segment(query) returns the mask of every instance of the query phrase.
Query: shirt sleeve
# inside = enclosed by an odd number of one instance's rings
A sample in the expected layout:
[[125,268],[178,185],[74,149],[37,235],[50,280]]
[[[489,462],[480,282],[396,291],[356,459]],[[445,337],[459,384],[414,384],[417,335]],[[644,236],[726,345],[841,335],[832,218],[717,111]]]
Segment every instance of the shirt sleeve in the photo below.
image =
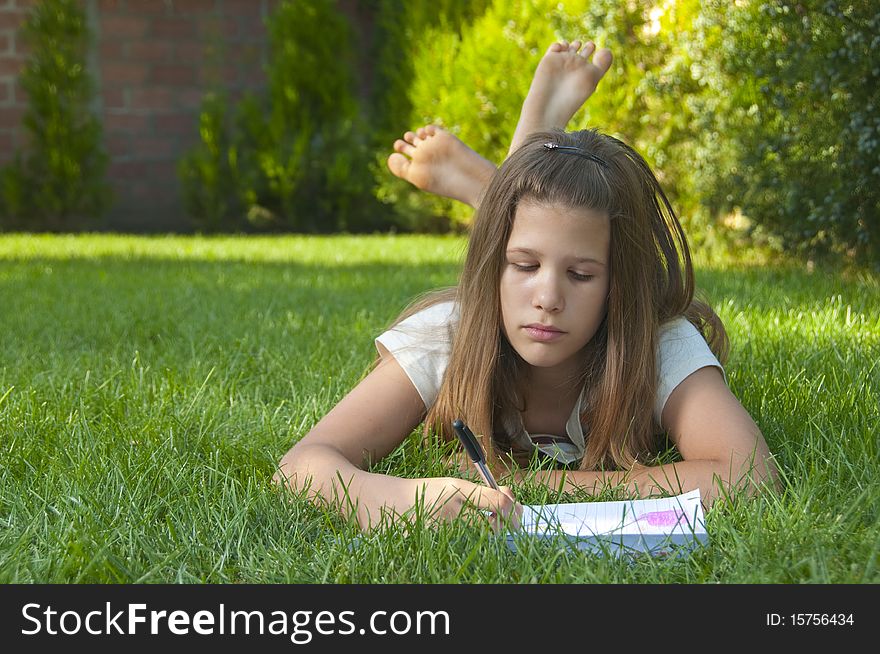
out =
[[718,367],[724,376],[723,368],[696,327],[684,317],[680,317],[661,326],[658,340],[657,363],[658,382],[654,410],[654,420],[662,427],[661,416],[666,403],[673,390],[689,375],[704,367],[711,366]]
[[429,307],[407,318],[375,339],[376,345],[383,345],[395,359],[412,382],[428,410],[436,400],[451,353],[453,326],[457,319],[457,311],[454,302],[444,302]]

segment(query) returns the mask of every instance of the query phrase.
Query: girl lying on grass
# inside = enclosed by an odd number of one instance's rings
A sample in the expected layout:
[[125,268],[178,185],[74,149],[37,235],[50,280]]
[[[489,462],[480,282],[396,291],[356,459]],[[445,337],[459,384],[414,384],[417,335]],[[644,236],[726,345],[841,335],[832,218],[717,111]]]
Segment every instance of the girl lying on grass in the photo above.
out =
[[[598,490],[622,485],[633,495],[675,494],[698,488],[707,507],[721,493],[752,491],[776,474],[761,431],[725,384],[722,367],[728,341],[721,321],[708,306],[694,299],[694,277],[686,237],[659,183],[641,156],[619,140],[591,130],[568,133],[560,130],[592,92],[611,64],[611,52],[576,42],[553,44],[540,62],[524,105],[509,156],[499,170],[447,132],[430,125],[397,141],[388,162],[393,173],[428,191],[459,199],[477,207],[459,286],[430,294],[405,312],[390,329],[375,339],[380,358],[375,368],[282,458],[275,479],[356,517],[364,530],[378,524],[384,514],[399,517],[421,503],[435,519],[454,519],[466,506],[490,512],[495,527],[520,509],[509,486],[497,490],[458,477],[409,479],[368,472],[368,466],[392,452],[420,423],[452,440],[452,421],[461,419],[482,437],[488,460],[518,482],[526,476],[522,467],[539,458],[555,467],[537,471],[537,479],[553,488]],[[652,466],[644,464],[658,449],[665,431],[684,461]]]

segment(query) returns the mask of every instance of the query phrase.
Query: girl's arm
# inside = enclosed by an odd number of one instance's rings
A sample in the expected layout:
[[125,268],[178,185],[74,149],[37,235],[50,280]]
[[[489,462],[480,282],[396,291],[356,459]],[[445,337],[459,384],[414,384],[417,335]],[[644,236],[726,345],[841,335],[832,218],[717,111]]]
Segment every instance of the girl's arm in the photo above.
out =
[[384,511],[401,516],[419,500],[437,518],[454,518],[466,505],[498,512],[495,523],[515,509],[515,501],[508,488],[500,491],[455,478],[405,479],[367,472],[368,465],[388,455],[412,432],[424,417],[425,407],[416,389],[392,355],[385,352],[379,364],[281,459],[274,481],[297,490],[308,490],[309,497],[317,503],[329,502],[347,515],[355,514],[360,525],[366,529],[378,524]]
[[638,467],[628,472],[554,471],[539,473],[539,478],[554,488],[563,483],[567,486],[597,492],[607,485],[614,486],[622,485],[638,496],[646,497],[660,492],[678,494],[699,488],[704,505],[708,507],[721,493],[736,492],[755,493],[765,481],[778,487],[778,478],[774,462],[763,436],[751,417],[727,387],[719,370],[714,367],[704,367],[691,374],[672,391],[663,410],[662,419],[670,438],[676,445],[684,461],[652,467]]

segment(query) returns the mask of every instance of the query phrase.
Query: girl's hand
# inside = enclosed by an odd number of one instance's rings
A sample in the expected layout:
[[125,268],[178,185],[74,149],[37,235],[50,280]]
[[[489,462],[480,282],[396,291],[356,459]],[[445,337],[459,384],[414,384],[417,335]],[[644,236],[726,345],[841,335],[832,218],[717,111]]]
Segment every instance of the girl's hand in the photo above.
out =
[[500,532],[509,520],[511,528],[518,528],[523,506],[518,503],[509,487],[502,487],[498,490],[462,479],[450,477],[397,480],[403,484],[394,484],[397,488],[384,498],[384,505],[389,508],[393,507],[395,513],[401,515],[417,506],[432,521],[449,521],[459,518],[476,521],[487,520],[496,533]]

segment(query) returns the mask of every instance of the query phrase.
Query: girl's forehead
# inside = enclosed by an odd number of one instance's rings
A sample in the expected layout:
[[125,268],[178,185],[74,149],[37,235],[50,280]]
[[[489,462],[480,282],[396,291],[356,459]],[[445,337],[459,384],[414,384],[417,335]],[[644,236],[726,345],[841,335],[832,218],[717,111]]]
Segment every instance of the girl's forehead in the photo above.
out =
[[532,202],[520,204],[517,209],[508,241],[505,248],[508,253],[515,251],[541,257],[588,259],[603,263],[607,262],[610,250],[611,233],[610,222],[605,212],[584,208]]
[[560,204],[529,201],[523,201],[517,206],[510,235],[510,240],[535,239],[554,241],[579,240],[583,238],[600,238],[604,235],[610,236],[610,221],[605,211],[581,207],[574,207]]

